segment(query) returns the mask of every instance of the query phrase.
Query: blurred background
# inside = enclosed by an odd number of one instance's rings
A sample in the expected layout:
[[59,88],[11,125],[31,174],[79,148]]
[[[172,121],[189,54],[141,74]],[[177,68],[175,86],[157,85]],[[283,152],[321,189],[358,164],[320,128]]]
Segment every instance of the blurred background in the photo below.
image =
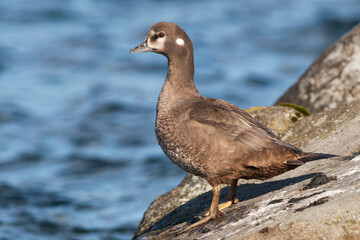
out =
[[145,210],[155,197],[177,186],[185,174],[167,159],[156,142],[154,131],[155,108],[158,95],[166,75],[167,61],[163,56],[154,54],[129,54],[129,50],[143,41],[150,26],[159,21],[170,21],[178,24],[187,32],[193,42],[195,50],[195,79],[199,92],[206,96],[224,99],[244,108],[259,105],[271,105],[288,89],[319,54],[360,21],[360,0],[276,0],[234,1],[201,0],[181,1],[143,0],[131,1],[109,0],[13,0],[0,2],[0,239],[103,239],[110,240],[131,238]]

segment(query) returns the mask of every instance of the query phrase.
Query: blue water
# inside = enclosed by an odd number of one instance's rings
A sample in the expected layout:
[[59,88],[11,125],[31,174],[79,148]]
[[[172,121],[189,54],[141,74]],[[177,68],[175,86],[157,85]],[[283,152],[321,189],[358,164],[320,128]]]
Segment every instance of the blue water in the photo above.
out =
[[183,1],[139,0],[135,1],[97,0],[2,0],[0,6],[0,239],[129,239],[133,234],[145,210],[155,197],[175,187],[186,174],[168,161],[157,144],[154,133],[155,108],[158,94],[165,78],[167,63],[163,56],[152,54],[129,54],[129,49],[142,42],[150,26],[159,21],[171,21],[180,25],[193,40],[195,51],[196,82],[199,92],[206,96],[225,99],[243,108],[259,105],[271,105],[301,74],[318,55],[343,34],[360,21],[360,2],[356,0],[298,1],[281,0],[231,1]]

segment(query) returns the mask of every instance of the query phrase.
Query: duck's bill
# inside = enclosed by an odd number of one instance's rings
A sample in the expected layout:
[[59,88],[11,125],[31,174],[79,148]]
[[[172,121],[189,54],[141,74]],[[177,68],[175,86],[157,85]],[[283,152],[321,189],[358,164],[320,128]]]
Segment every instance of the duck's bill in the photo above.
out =
[[130,53],[148,52],[153,50],[152,48],[147,45],[147,41],[145,40],[143,43],[138,46],[135,47],[130,50]]

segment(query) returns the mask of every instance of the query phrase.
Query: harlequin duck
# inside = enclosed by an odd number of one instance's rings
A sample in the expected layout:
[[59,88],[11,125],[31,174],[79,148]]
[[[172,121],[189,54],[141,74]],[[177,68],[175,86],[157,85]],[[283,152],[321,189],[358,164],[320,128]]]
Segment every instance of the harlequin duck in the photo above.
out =
[[161,22],[153,25],[148,32],[145,41],[138,46],[131,49],[130,53],[143,52],[154,52],[166,56],[168,60],[168,69],[166,79],[158,99],[156,111],[156,136],[159,144],[168,158],[181,168],[190,173],[204,178],[213,188],[213,197],[211,206],[207,217],[189,226],[185,230],[189,229],[225,214],[219,207],[221,184],[227,184],[231,185],[227,200],[220,208],[226,207],[237,201],[236,196],[237,182],[239,178],[250,179],[266,179],[278,175],[303,164],[308,161],[331,157],[335,155],[304,152],[298,148],[282,141],[269,129],[257,121],[246,112],[234,105],[223,100],[205,97],[199,94],[193,80],[194,70],[193,45],[185,31],[176,24],[167,22]]

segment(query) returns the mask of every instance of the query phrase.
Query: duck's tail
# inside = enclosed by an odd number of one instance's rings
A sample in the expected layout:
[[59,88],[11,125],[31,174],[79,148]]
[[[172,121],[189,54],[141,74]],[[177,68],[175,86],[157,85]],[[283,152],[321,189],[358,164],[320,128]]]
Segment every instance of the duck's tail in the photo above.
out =
[[341,157],[338,155],[329,154],[321,153],[312,153],[308,152],[310,153],[304,153],[304,156],[296,160],[292,160],[287,162],[286,164],[290,167],[296,167],[304,164],[305,163],[312,161],[324,159],[335,157]]
[[323,159],[335,157],[341,157],[338,155],[331,154],[319,153],[307,153],[308,155],[303,157],[297,160],[303,161],[301,162],[305,163],[311,161],[313,161]]

